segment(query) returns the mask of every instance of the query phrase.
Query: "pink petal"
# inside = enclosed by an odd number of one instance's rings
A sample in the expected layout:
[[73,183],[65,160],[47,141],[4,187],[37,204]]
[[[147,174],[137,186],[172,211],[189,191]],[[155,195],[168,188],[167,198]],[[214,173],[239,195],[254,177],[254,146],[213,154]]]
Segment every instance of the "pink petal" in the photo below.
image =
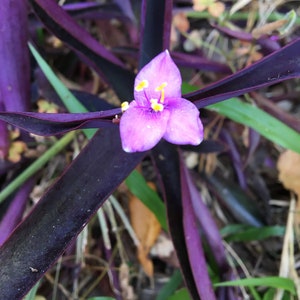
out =
[[159,99],[161,94],[159,91],[155,91],[155,89],[164,83],[168,83],[164,89],[165,91],[165,98],[176,98],[181,97],[181,82],[182,84],[181,76],[179,70],[173,61],[167,49],[158,55],[153,59],[149,63],[143,67],[137,75],[135,81],[135,88],[141,81],[148,80],[148,87],[143,90],[138,92],[134,89],[134,97],[137,102],[141,105],[147,105],[147,100],[154,99]]
[[185,144],[198,145],[202,142],[203,138],[203,126],[201,121],[199,117],[199,111],[195,105],[189,101],[181,98],[180,99],[169,99],[168,106],[169,111],[170,109],[170,115],[166,131],[163,138],[170,142],[174,144],[179,144],[183,145]]
[[132,101],[129,108],[125,111],[121,118],[120,123],[120,132],[122,144],[124,151],[129,152],[141,152],[146,151],[154,147],[160,140],[165,132],[170,113],[167,109],[162,112],[153,112],[149,109],[140,108],[135,101]]

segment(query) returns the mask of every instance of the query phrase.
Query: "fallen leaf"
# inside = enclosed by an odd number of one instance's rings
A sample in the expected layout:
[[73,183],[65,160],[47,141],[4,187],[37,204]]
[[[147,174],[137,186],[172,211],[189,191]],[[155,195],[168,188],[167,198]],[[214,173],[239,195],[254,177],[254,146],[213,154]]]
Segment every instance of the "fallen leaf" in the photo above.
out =
[[299,200],[300,192],[300,154],[292,151],[291,150],[287,150],[281,154],[279,158],[277,163],[277,167],[279,172],[279,179],[287,189],[291,190],[297,194]]
[[[131,223],[134,230],[137,236],[140,241],[140,245],[137,250],[138,259],[142,266],[145,272],[149,277],[153,277],[153,265],[152,261],[148,256],[151,248],[154,244],[158,237],[161,231],[161,227],[155,215],[135,196],[131,195],[129,199],[129,208]],[[149,182],[149,186],[155,190],[155,185]]]
[[254,29],[252,32],[252,34],[253,38],[257,39],[264,35],[272,34],[275,30],[276,31],[286,24],[288,21],[284,19],[280,20],[278,20],[264,25]]
[[173,23],[176,28],[181,32],[187,32],[189,30],[190,26],[189,20],[187,18],[185,13],[177,13],[173,18]]
[[[296,211],[299,212],[300,210],[300,154],[287,149],[285,152],[281,153],[277,163],[277,168],[279,172],[279,179],[283,184],[285,188],[291,190],[296,194],[298,199],[296,207]],[[295,213],[295,225],[299,228],[300,223],[300,217],[299,213]]]

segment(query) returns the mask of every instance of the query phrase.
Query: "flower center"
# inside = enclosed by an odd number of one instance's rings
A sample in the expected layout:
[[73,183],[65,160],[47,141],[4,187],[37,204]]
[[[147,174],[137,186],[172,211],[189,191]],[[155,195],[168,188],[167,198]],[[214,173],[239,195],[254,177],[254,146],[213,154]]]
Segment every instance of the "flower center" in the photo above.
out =
[[160,112],[163,111],[164,107],[164,105],[163,104],[158,102],[158,99],[151,99],[150,101],[152,110],[156,112]]
[[[159,99],[157,99],[151,98],[150,101],[145,92],[145,96],[150,103],[151,109],[155,112],[159,112],[163,111],[164,107],[165,95],[165,87],[167,86],[167,82],[164,82],[158,86],[153,90],[156,92],[160,92],[160,96]],[[144,90],[149,87],[149,83],[148,80],[145,79],[141,81],[135,86],[135,91],[140,92]],[[122,111],[125,111],[127,108],[126,104],[122,105]]]

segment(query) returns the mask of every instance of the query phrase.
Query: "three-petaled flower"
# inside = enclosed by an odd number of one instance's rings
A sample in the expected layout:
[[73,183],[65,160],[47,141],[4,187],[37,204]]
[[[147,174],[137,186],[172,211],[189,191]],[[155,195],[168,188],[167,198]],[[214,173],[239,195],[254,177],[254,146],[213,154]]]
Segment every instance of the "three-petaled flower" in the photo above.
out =
[[187,144],[196,145],[200,144],[203,139],[203,127],[199,115],[199,111],[195,105],[181,96],[181,86],[182,82],[180,73],[167,50],[157,56],[145,66],[141,70],[136,76],[134,88],[134,100],[129,103],[125,102],[122,104],[123,114],[120,121],[120,131],[123,150],[129,152],[139,152],[146,151],[152,148],[163,138],[169,142],[182,145]]

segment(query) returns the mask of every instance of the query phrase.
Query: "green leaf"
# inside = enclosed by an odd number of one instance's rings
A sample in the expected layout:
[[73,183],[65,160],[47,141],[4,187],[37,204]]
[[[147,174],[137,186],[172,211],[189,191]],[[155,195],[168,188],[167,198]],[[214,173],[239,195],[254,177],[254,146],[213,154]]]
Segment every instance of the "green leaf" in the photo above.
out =
[[109,297],[93,297],[91,298],[86,299],[88,300],[115,300],[115,298]]
[[166,299],[168,300],[192,300],[189,294],[187,289],[186,288],[182,288],[173,295],[170,297]]
[[155,215],[164,230],[168,230],[166,218],[166,210],[163,202],[156,192],[150,188],[142,175],[138,171],[133,171],[128,177],[125,182],[130,191],[143,202],[143,204],[149,208]]
[[38,281],[29,292],[24,298],[23,300],[34,300],[36,296],[36,294],[40,284],[40,281]]
[[173,294],[182,282],[182,276],[179,270],[176,270],[173,274],[169,281],[161,288],[156,298],[156,300],[164,300],[166,299]]
[[[245,241],[254,241],[266,239],[270,237],[280,237],[284,236],[285,231],[285,227],[283,226],[267,226],[258,228],[256,227],[248,227],[250,226],[244,227],[243,225],[239,227],[236,227],[237,231],[233,232],[233,228],[231,228],[231,233],[228,234],[229,230],[225,228],[224,227],[225,231],[221,231],[222,236],[225,237],[226,241],[234,241],[238,242]],[[228,232],[225,235],[224,232]]]
[[263,300],[273,300],[275,295],[276,289],[272,288],[270,288],[270,290],[269,288],[265,294],[264,293]]
[[238,123],[248,126],[252,128],[261,134],[261,135],[277,144],[281,145],[281,146],[294,151],[300,154],[300,134],[272,116],[260,109],[248,103],[243,102],[237,98],[231,98],[231,99],[208,106],[207,108],[215,111],[225,116]]
[[285,290],[289,292],[294,295],[296,295],[296,291],[295,288],[294,283],[291,279],[287,278],[279,277],[264,277],[260,278],[248,278],[232,281],[223,282],[214,284],[215,287],[228,286],[243,286],[247,287],[258,286],[263,286],[276,288]]

